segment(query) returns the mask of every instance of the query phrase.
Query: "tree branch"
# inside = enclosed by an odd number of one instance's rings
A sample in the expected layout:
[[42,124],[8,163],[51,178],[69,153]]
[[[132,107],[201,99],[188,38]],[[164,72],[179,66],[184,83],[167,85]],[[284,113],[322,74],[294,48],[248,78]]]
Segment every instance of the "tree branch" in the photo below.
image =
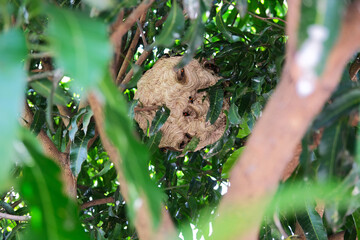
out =
[[13,215],[5,213],[0,212],[0,218],[12,220],[19,221],[27,221],[31,219],[31,216],[23,216]]
[[[136,219],[134,224],[138,233],[140,239],[145,240],[159,239],[162,240],[170,239],[176,235],[176,231],[170,217],[168,213],[164,208],[162,211],[162,218],[158,229],[153,229],[151,218],[147,201],[142,197],[144,202],[138,210],[137,212]],[[118,178],[121,188],[121,193],[125,200],[125,201],[129,201],[129,194],[128,185],[120,166],[122,160],[121,159],[117,149],[113,146],[107,137],[104,128],[104,118],[102,106],[94,93],[90,93],[88,100],[93,111],[96,123],[102,143],[109,156],[111,161],[113,162],[118,174]]]
[[116,200],[112,197],[108,197],[106,198],[98,199],[91,201],[85,203],[81,205],[81,209],[84,209],[95,206],[109,203],[112,203]]
[[[360,1],[356,1],[347,9],[347,14],[343,20],[342,27],[338,38],[328,58],[323,74],[316,80],[317,84],[313,93],[306,97],[300,97],[296,90],[296,82],[301,73],[295,61],[297,32],[300,7],[300,0],[294,0],[289,2],[288,22],[287,27],[289,38],[287,49],[287,60],[283,72],[281,81],[266,106],[260,119],[256,124],[252,134],[248,140],[247,145],[240,159],[234,167],[230,177],[231,187],[219,206],[219,212],[220,216],[214,226],[222,228],[222,232],[214,231],[215,239],[217,234],[223,234],[229,232],[230,236],[220,236],[227,239],[244,239],[248,240],[257,239],[259,226],[266,207],[275,192],[285,167],[293,156],[294,150],[314,118],[321,110],[340,80],[344,68],[347,62],[353,54],[360,46],[360,29],[358,25],[360,18]],[[236,223],[236,228],[231,228],[230,224],[226,225],[224,220],[230,217]]]
[[[139,66],[143,64],[143,63],[151,53],[153,51],[144,51],[140,56],[138,59],[135,64]],[[123,81],[122,80],[121,85],[123,85],[123,89],[125,85],[129,82],[130,82],[131,79],[134,73],[133,69],[131,69],[127,74]]]
[[119,44],[121,41],[122,36],[135,24],[136,20],[140,18],[141,15],[147,11],[154,1],[155,0],[145,0],[129,15],[124,23],[119,25],[115,31],[112,34],[110,38],[111,41],[115,47],[115,49],[119,49]]

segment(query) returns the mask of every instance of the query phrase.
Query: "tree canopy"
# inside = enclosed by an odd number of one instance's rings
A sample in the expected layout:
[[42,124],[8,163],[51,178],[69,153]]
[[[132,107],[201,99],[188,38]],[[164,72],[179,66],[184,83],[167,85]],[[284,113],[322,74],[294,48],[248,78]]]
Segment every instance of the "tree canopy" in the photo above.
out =
[[[108,0],[104,1],[88,0],[0,0],[0,164],[0,239],[270,239],[360,239],[359,110],[360,94],[358,81],[360,36],[360,1],[340,0],[233,0],[144,0]],[[181,59],[172,71],[185,70],[193,58],[219,78],[216,83],[199,91],[209,103],[206,120],[208,125],[213,125],[221,114],[225,114],[226,124],[219,140],[198,150],[199,139],[192,136],[177,149],[158,146],[163,136],[163,127],[172,112],[164,105],[150,109],[154,117],[143,130],[134,119],[136,112],[149,111],[135,96],[140,78],[161,59],[177,56]]]

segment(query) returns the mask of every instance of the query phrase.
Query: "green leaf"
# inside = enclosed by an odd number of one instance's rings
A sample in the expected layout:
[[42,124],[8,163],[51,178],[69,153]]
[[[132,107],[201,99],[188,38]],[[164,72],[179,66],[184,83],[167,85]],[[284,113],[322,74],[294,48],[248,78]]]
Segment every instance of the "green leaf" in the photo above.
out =
[[177,66],[178,69],[182,68],[188,63],[191,61],[197,50],[201,45],[203,42],[204,30],[205,32],[204,23],[202,22],[202,18],[198,17],[197,19],[192,21],[190,28],[187,31],[185,36],[183,40],[188,46],[187,50],[186,51]]
[[313,129],[317,129],[321,127],[328,126],[330,125],[338,119],[348,113],[360,104],[360,89],[353,89],[349,91],[336,98],[332,103],[326,106],[318,116],[314,122],[313,127]]
[[77,177],[80,172],[82,163],[87,159],[87,147],[89,140],[93,138],[95,135],[95,126],[93,122],[90,126],[89,130],[86,134],[82,131],[79,131],[72,144],[71,143],[70,154],[70,166],[71,170],[75,177]]
[[0,162],[1,166],[0,171],[0,191],[3,191],[7,186],[7,179],[10,175],[10,171],[14,158],[13,144],[17,132],[19,117],[22,111],[22,107],[24,103],[24,94],[26,82],[26,77],[22,61],[26,58],[27,51],[23,34],[20,30],[12,29],[0,35],[0,81],[1,85],[0,92],[0,133],[0,148],[1,158]]
[[83,117],[83,124],[82,129],[86,135],[87,131],[91,118],[93,115],[93,113],[90,107],[91,106],[87,106],[86,108],[86,112]]
[[30,127],[30,131],[36,135],[38,135],[38,134],[41,130],[44,125],[46,120],[45,116],[45,112],[42,110],[40,109],[36,111],[33,118],[33,121]]
[[160,148],[158,147],[160,143],[162,136],[162,132],[160,131],[158,132],[149,138],[149,139],[146,143],[147,146],[151,154],[156,153],[154,152]]
[[216,15],[216,24],[221,33],[229,42],[233,42],[233,38],[232,34],[228,29],[223,20],[222,15],[222,11],[218,11]]
[[307,202],[305,204],[305,211],[301,214],[297,214],[296,217],[300,225],[306,234],[305,233],[306,239],[313,240],[326,240],[328,239],[327,235],[326,230],[323,224],[322,219],[315,209],[315,205]]
[[147,148],[134,136],[134,132],[132,120],[128,117],[128,113],[124,97],[113,84],[109,76],[102,82],[101,89],[103,94],[106,98],[105,112],[105,131],[110,140],[117,149],[122,158],[121,169],[123,169],[125,177],[128,183],[129,191],[129,200],[127,205],[128,209],[129,218],[134,221],[136,211],[138,210],[138,206],[135,205],[139,198],[144,195],[149,205],[149,209],[151,214],[154,227],[158,226],[160,220],[161,210],[161,203],[163,196],[160,190],[153,181],[149,177],[148,167],[150,156]]
[[107,69],[111,55],[111,49],[108,37],[107,28],[104,24],[79,13],[53,7],[47,7],[50,17],[48,31],[50,46],[56,57],[57,64],[73,77],[75,86],[78,88],[84,87],[85,89],[95,86],[102,78]]
[[[46,79],[40,79],[42,80],[38,80],[30,82],[30,86],[38,93],[44,97],[48,98],[50,95],[52,87],[52,83],[50,80]],[[54,104],[63,105],[67,105],[71,98],[67,95],[61,87],[57,87],[54,93],[53,100]]]
[[193,151],[195,150],[200,141],[200,139],[196,137],[192,137],[191,141],[186,145],[182,153],[184,155],[188,152]]
[[40,146],[34,136],[24,129],[22,132],[22,139],[25,146],[33,160],[32,166],[25,166],[23,170],[23,174],[20,186],[20,190],[25,200],[30,207],[30,212],[31,216],[30,227],[26,233],[25,239],[75,239],[88,239],[79,221],[77,208],[74,201],[70,199],[63,194],[62,178],[60,169],[54,161],[44,156],[40,150]]
[[74,116],[73,117],[71,120],[70,125],[71,125],[71,129],[69,131],[69,137],[71,141],[74,141],[75,135],[77,133],[78,129],[78,122],[77,122],[80,117],[87,111],[87,108],[83,108],[81,109],[80,109],[78,113]]
[[104,168],[97,174],[93,177],[93,178],[101,176],[105,174],[111,169],[111,165],[112,163],[111,161],[107,161],[104,165]]
[[240,128],[236,137],[239,138],[243,138],[247,136],[251,133],[251,131],[247,123],[248,120],[247,117],[244,117],[241,122],[240,127]]
[[360,209],[358,209],[352,213],[352,218],[354,222],[356,231],[357,233],[357,238],[360,239]]
[[229,120],[231,124],[240,124],[241,122],[241,118],[238,112],[238,108],[235,104],[234,102],[230,105],[229,114]]
[[343,128],[343,120],[325,129],[322,135],[321,141],[319,145],[319,151],[320,159],[319,157],[320,164],[319,173],[321,173],[321,177],[331,178],[335,174],[336,170],[338,156],[340,151],[343,144],[341,136]]
[[242,147],[233,152],[230,156],[226,161],[223,166],[222,170],[222,174],[221,174],[223,178],[229,178],[229,174],[232,168],[237,161],[240,157],[242,153],[245,148],[246,147]]
[[169,47],[173,46],[174,42],[174,40],[180,37],[183,31],[184,27],[184,16],[180,7],[175,0],[174,2],[173,0],[171,10],[166,21],[165,20],[164,26],[160,34],[155,38],[155,42],[152,46],[157,45],[155,46]]
[[223,90],[221,87],[214,87],[209,90],[210,99],[210,106],[206,117],[206,121],[210,120],[210,123],[213,124],[215,123],[219,116],[220,115],[223,104],[224,91]]
[[168,118],[170,114],[170,110],[164,105],[157,111],[153,120],[152,121],[149,133],[150,136],[152,136],[157,132],[158,132],[163,125],[166,121]]

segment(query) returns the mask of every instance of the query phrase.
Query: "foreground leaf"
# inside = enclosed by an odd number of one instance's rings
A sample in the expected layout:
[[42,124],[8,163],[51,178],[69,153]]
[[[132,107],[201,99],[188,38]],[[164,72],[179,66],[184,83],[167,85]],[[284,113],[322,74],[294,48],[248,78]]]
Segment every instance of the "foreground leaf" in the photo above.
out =
[[22,32],[16,29],[12,29],[7,32],[0,34],[0,81],[1,85],[0,92],[0,133],[0,149],[1,157],[0,162],[1,166],[0,171],[0,191],[4,190],[8,178],[10,174],[10,170],[13,163],[13,144],[18,127],[18,121],[21,111],[21,107],[24,103],[24,95],[26,79],[22,61],[25,59],[27,51],[25,43],[25,39]]
[[77,12],[70,11],[53,7],[48,7],[48,11],[50,15],[50,19],[49,23],[48,32],[51,50],[55,53],[57,63],[61,67],[74,78],[74,84],[79,88],[83,87],[86,89],[89,87],[94,86],[102,77],[107,70],[107,66],[111,56],[111,50],[106,27],[103,23],[99,22]]
[[76,239],[88,239],[78,219],[78,211],[75,203],[63,194],[63,187],[61,181],[61,175],[60,168],[56,165],[54,161],[44,156],[40,149],[36,139],[24,129],[22,133],[23,142],[33,160],[32,166],[26,166],[23,170],[23,176],[20,187],[22,195],[30,207],[30,212],[31,216],[30,227],[26,233],[25,239],[55,239],[59,240]]

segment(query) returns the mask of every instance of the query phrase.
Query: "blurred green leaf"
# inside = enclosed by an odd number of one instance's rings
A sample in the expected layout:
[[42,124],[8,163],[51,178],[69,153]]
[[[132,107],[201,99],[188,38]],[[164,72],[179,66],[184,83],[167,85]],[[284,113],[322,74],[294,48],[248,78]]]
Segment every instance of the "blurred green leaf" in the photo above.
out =
[[154,227],[158,226],[160,220],[161,208],[161,203],[163,196],[160,190],[150,178],[148,170],[148,165],[150,157],[147,148],[136,139],[132,128],[133,124],[128,116],[128,112],[126,108],[126,104],[122,94],[116,88],[108,77],[102,82],[101,89],[103,94],[106,98],[105,113],[105,126],[106,134],[114,145],[118,149],[122,159],[122,163],[121,167],[127,180],[129,189],[129,201],[127,205],[129,211],[128,213],[131,220],[134,221],[135,214],[138,209],[136,205],[140,197],[144,194],[148,203],[152,218],[152,222]]
[[30,207],[30,212],[31,216],[30,227],[26,233],[24,239],[60,239],[88,239],[78,219],[78,210],[73,200],[71,200],[64,195],[61,180],[62,179],[60,169],[53,160],[46,157],[40,152],[40,148],[35,137],[31,135],[27,130],[22,130],[22,139],[25,146],[34,161],[30,166],[25,166],[23,170],[23,176],[21,180],[20,188],[22,195]]
[[242,147],[233,152],[230,156],[226,161],[223,166],[222,171],[222,177],[225,178],[229,178],[229,174],[232,168],[237,161],[240,157],[242,153],[245,148],[246,147]]
[[311,240],[326,240],[328,239],[327,235],[326,230],[323,224],[322,219],[315,209],[315,205],[307,202],[305,204],[305,210],[302,214],[298,214],[296,215],[298,222],[305,233],[306,239]]
[[155,42],[151,45],[154,46],[170,47],[174,45],[174,40],[180,37],[183,32],[184,26],[184,15],[183,15],[181,7],[180,7],[175,0],[174,2],[173,0],[171,9],[169,14],[165,22],[161,32],[158,36],[155,37]]
[[104,24],[79,13],[49,6],[47,9],[50,17],[48,31],[48,35],[51,49],[55,54],[57,64],[74,78],[74,84],[79,88],[87,88],[95,86],[102,78],[107,69],[111,55],[111,50],[106,27]]
[[[52,87],[52,83],[50,80],[46,79],[40,79],[42,80],[38,80],[30,82],[30,86],[38,93],[44,97],[49,98],[51,91]],[[67,105],[70,100],[70,96],[67,95],[62,88],[58,87],[57,87],[55,91],[53,96],[53,100],[54,104],[61,105]]]
[[219,116],[220,115],[223,104],[224,91],[223,90],[221,87],[214,87],[210,89],[209,94],[210,102],[210,106],[206,117],[206,121],[210,120],[210,123],[213,124],[215,123]]
[[330,104],[324,107],[322,111],[314,121],[313,125],[313,129],[317,129],[321,127],[328,126],[330,125],[338,119],[348,113],[360,104],[360,89],[355,88],[357,89],[352,89],[338,97]]
[[236,0],[236,7],[240,14],[241,18],[245,18],[243,17],[247,14],[247,10],[248,2],[247,0]]
[[150,136],[152,136],[157,132],[158,132],[163,125],[166,121],[168,118],[170,114],[170,110],[164,105],[157,111],[153,120],[152,121],[149,133]]
[[13,145],[18,127],[18,122],[24,102],[24,93],[26,81],[26,76],[24,71],[23,62],[25,60],[27,52],[24,35],[20,30],[14,29],[10,29],[9,31],[5,32],[0,35],[0,81],[1,85],[0,92],[0,130],[1,134],[0,139],[0,148],[1,158],[0,162],[1,166],[0,171],[0,183],[1,181],[0,191],[3,191],[7,185],[14,159]]
[[240,128],[236,137],[239,138],[243,138],[249,135],[251,132],[247,123],[247,117],[246,117],[242,119],[240,126]]
[[79,131],[74,140],[71,144],[70,151],[70,166],[71,170],[75,177],[77,177],[81,169],[81,166],[83,162],[87,159],[87,147],[88,143],[95,135],[95,125],[93,122],[89,127],[89,132],[88,130],[86,134],[82,131]]

